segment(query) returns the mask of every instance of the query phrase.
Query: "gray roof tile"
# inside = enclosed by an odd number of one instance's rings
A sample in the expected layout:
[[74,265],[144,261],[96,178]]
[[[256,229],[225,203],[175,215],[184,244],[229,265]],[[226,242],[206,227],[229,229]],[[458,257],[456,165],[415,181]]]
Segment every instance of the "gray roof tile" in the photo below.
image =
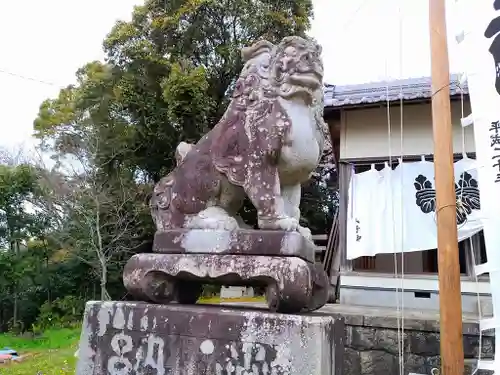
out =
[[[325,85],[325,107],[341,107],[362,105],[379,103],[387,101],[387,94],[390,102],[400,100],[402,94],[404,100],[427,99],[431,97],[431,77],[421,77],[389,81],[374,82],[362,84],[336,86],[334,85]],[[450,95],[455,96],[461,94],[460,82],[459,75],[453,73],[450,77]],[[468,95],[468,87],[466,82],[462,90],[464,94]]]

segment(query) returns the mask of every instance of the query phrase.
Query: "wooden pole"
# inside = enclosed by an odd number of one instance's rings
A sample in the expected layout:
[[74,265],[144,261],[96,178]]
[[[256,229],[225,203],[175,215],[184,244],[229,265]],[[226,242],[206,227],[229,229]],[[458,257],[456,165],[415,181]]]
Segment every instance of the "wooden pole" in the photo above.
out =
[[458,239],[456,217],[456,200],[453,157],[453,135],[452,130],[449,86],[450,82],[449,65],[445,11],[445,0],[429,0],[432,86],[432,107],[434,151],[435,185],[437,200],[438,262],[440,309],[440,342],[442,375],[463,375],[464,365],[461,296]]

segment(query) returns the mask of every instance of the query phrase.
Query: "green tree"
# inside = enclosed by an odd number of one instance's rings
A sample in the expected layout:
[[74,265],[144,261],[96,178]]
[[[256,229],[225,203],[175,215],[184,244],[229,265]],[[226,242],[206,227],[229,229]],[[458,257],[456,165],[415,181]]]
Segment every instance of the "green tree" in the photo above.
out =
[[[76,83],[61,90],[56,98],[43,101],[34,124],[34,132],[55,161],[55,167],[50,169],[39,162],[27,161],[0,149],[0,218],[0,245],[5,251],[0,251],[0,329],[5,329],[9,321],[26,330],[36,323],[46,325],[55,317],[63,324],[69,323],[81,312],[82,301],[98,298],[122,298],[124,293],[121,277],[123,266],[133,252],[150,250],[154,230],[147,204],[152,185],[175,166],[174,151],[180,141],[195,142],[218,121],[227,105],[233,85],[242,67],[240,48],[263,38],[275,43],[287,35],[303,35],[308,28],[312,10],[311,0],[147,0],[144,5],[135,8],[130,22],[117,22],[103,43],[106,60],[89,62],[76,72]],[[325,184],[328,168],[323,166],[316,177],[303,190],[303,219],[316,233],[325,231],[336,205],[335,192]],[[245,218],[249,219],[254,210],[247,205]]]
[[19,165],[0,165],[0,246],[9,251],[9,255],[5,259],[12,262],[8,275],[6,275],[7,281],[10,285],[9,289],[14,298],[13,315],[12,317],[14,326],[17,326],[18,312],[19,285],[23,276],[24,265],[22,264],[21,253],[28,239],[39,231],[40,225],[37,215],[33,211],[29,209],[29,201],[38,193],[37,172],[29,165],[21,164]]
[[[135,7],[130,22],[118,21],[103,43],[107,61],[89,63],[77,72],[77,84],[63,89],[57,98],[47,100],[41,105],[39,114],[34,124],[35,134],[59,160],[72,156],[90,155],[85,138],[90,134],[100,142],[99,152],[92,155],[101,179],[120,179],[120,173],[127,173],[134,176],[134,180],[148,185],[159,180],[175,166],[175,149],[180,141],[195,142],[218,121],[227,105],[232,87],[242,67],[241,48],[264,38],[276,43],[289,34],[304,35],[309,26],[312,9],[311,0],[168,0],[147,0],[143,6]],[[253,206],[247,204],[242,215],[255,221]]]
[[[26,330],[48,322],[55,316],[60,324],[72,323],[83,307],[83,301],[98,298],[100,293],[106,300],[108,293],[118,297],[124,296],[120,279],[124,261],[128,260],[131,251],[142,242],[141,231],[148,225],[129,226],[128,224],[140,222],[139,216],[150,216],[133,210],[141,208],[147,211],[142,186],[135,183],[134,178],[125,179],[126,173],[119,173],[121,179],[112,179],[116,185],[110,186],[108,180],[93,180],[101,169],[96,164],[83,164],[79,169],[75,163],[70,164],[75,168],[63,174],[47,168],[22,154],[0,150],[0,179],[0,331],[7,329]],[[86,139],[86,154],[81,156],[84,161],[93,161],[91,143]],[[96,238],[102,237],[102,247]],[[81,136],[90,135],[81,132]]]
[[275,43],[290,34],[303,35],[308,28],[312,10],[311,0],[147,0],[144,6],[135,7],[130,22],[118,21],[103,43],[106,56],[106,63],[89,63],[77,73],[77,85],[63,89],[57,99],[44,101],[34,126],[36,136],[49,142],[53,151],[60,153],[73,152],[86,146],[78,139],[83,128],[92,127],[103,143],[99,157],[108,164],[108,173],[119,165],[137,174],[146,181],[157,181],[175,165],[174,150],[180,140],[197,141],[203,132],[215,125],[226,106],[229,92],[242,67],[240,49],[264,37]]
[[[304,35],[309,27],[312,14],[312,0],[147,0],[143,6],[135,7],[130,22],[118,21],[103,42],[106,59],[102,62],[89,62],[76,73],[77,83],[61,90],[57,98],[44,101],[34,124],[35,135],[42,140],[45,149],[53,153],[60,175],[66,178],[60,186],[69,191],[80,191],[79,195],[64,198],[66,193],[53,194],[59,201],[52,203],[52,209],[68,202],[79,210],[66,210],[65,229],[56,231],[56,235],[65,236],[65,248],[91,264],[91,269],[104,269],[95,265],[100,262],[96,251],[89,251],[96,244],[90,240],[88,226],[82,226],[86,219],[98,211],[100,223],[113,221],[104,209],[96,209],[95,192],[106,192],[98,198],[107,207],[119,206],[121,186],[125,186],[140,199],[127,205],[129,211],[137,213],[132,226],[138,233],[130,232],[124,237],[135,238],[126,247],[130,249],[144,248],[152,238],[153,229],[149,214],[143,207],[152,185],[172,169],[175,164],[174,151],[180,141],[195,142],[218,121],[226,107],[235,81],[242,67],[241,48],[264,38],[277,44],[286,35]],[[304,190],[304,196],[309,203],[303,208],[305,219],[316,232],[324,231],[331,204],[323,207],[321,195],[326,191],[317,181]],[[113,255],[106,265],[118,271],[108,278],[110,282],[119,284],[120,259],[113,258],[120,253],[119,247],[110,246],[115,228],[111,225],[104,230],[103,245]],[[68,165],[68,160],[84,161],[87,167],[85,174],[72,170],[64,172],[60,167]],[[250,222],[255,210],[246,204],[243,215]],[[67,187],[70,182],[81,187]]]
[[40,172],[45,194],[44,198],[45,210],[61,218],[51,232],[46,236],[57,243],[59,247],[89,266],[99,283],[101,300],[107,300],[111,298],[108,288],[110,272],[113,272],[113,280],[120,279],[120,274],[123,264],[143,243],[147,237],[143,232],[150,233],[152,229],[142,221],[145,217],[150,223],[147,201],[147,192],[150,188],[136,183],[131,175],[124,171],[115,171],[113,178],[101,172],[107,167],[96,164],[100,141],[83,133],[79,136],[85,140],[85,155],[73,158],[71,171],[44,170]]

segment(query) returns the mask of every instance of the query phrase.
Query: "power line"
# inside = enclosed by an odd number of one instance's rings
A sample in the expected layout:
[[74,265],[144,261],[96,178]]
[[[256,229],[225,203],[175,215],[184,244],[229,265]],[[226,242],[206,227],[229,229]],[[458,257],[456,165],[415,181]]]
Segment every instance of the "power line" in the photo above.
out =
[[[65,87],[65,86],[57,84],[56,83],[43,80],[28,76],[22,74],[16,73],[0,68],[0,73],[2,73],[10,76],[28,81],[39,83],[50,86],[59,88],[61,89]],[[352,14],[349,18],[347,22],[345,22],[342,28],[343,31],[347,29],[354,20],[357,15],[364,7],[368,2],[368,0],[364,0],[357,8]]]
[[0,68],[0,73],[2,73],[13,77],[18,78],[29,81],[35,82],[54,87],[63,88],[63,86],[55,83],[31,77],[16,73],[11,72],[4,69]]
[[343,31],[347,29],[354,20],[357,15],[366,4],[367,6],[368,0],[364,0],[352,14],[350,18],[349,18],[347,22],[345,22],[341,30]]

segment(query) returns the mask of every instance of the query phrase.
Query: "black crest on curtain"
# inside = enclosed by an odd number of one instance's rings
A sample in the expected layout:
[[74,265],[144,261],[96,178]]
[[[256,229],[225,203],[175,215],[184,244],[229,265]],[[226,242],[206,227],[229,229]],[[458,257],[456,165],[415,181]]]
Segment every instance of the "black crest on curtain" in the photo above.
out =
[[[480,193],[477,180],[473,178],[471,174],[467,172],[463,172],[460,176],[459,182],[455,184],[455,188],[457,203],[457,225],[462,225],[467,221],[467,217],[472,213],[472,210],[480,210]],[[416,205],[420,208],[423,213],[427,214],[432,212],[436,212],[437,205],[436,200],[436,193],[432,183],[426,176],[420,174],[415,179],[414,186],[416,190],[415,196],[416,198]]]

